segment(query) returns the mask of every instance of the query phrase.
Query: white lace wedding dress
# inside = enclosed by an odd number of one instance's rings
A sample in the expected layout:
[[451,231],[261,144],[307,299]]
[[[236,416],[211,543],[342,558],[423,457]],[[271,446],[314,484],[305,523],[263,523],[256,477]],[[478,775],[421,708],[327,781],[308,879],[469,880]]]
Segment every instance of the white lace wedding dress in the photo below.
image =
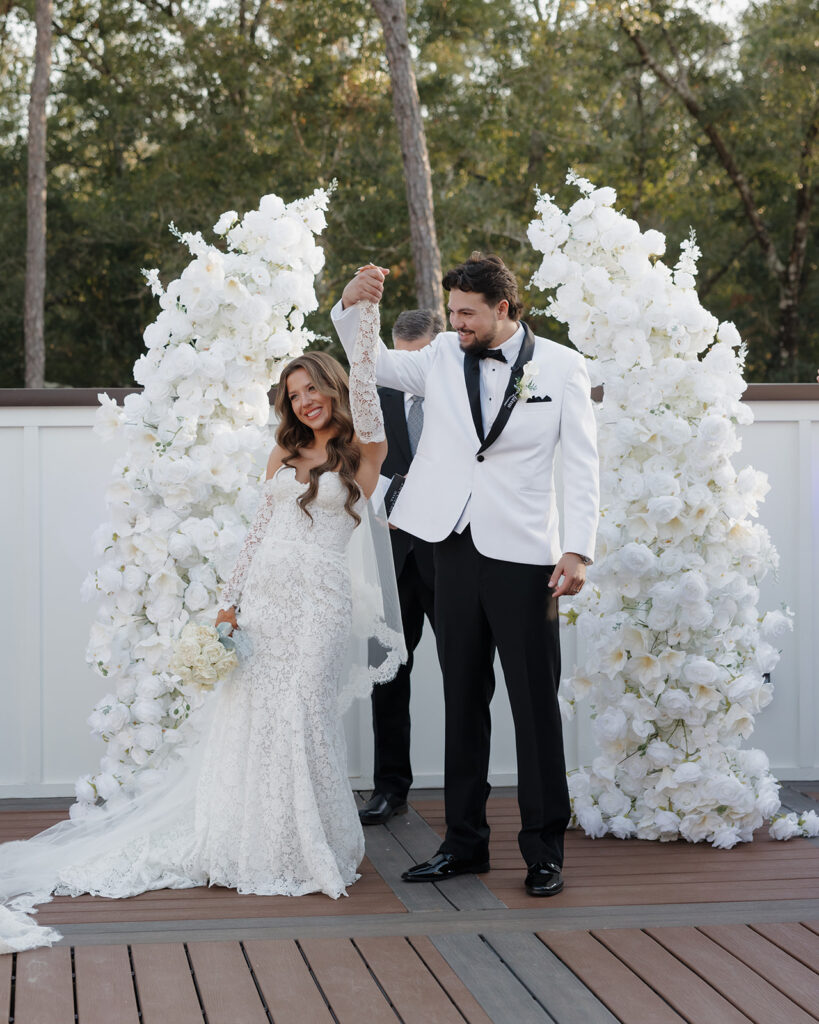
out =
[[[0,854],[0,953],[52,942],[58,934],[35,925],[29,915],[34,905],[58,894],[126,897],[152,889],[220,885],[245,893],[297,895],[319,891],[336,898],[359,877],[356,870],[364,855],[364,837],[348,778],[341,711],[349,691],[368,692],[372,674],[355,680],[349,650],[353,627],[353,590],[348,549],[357,524],[344,508],[347,491],[338,473],[323,473],[309,517],[296,502],[305,489],[292,467],[283,466],[264,486],[261,504],[222,602],[239,605],[238,622],[252,644],[252,651],[208,702],[209,726],[197,748],[166,774],[165,780],[124,807],[79,822],[65,822],[28,841],[3,845]],[[351,402],[357,434],[364,441],[384,439],[383,426],[374,381],[374,349],[378,336],[377,312],[371,307],[350,372]],[[378,632],[387,655],[375,678],[391,679],[403,657],[403,637],[389,629],[380,612],[380,630],[364,628],[362,634]],[[367,523],[367,503],[362,496],[355,509]]]

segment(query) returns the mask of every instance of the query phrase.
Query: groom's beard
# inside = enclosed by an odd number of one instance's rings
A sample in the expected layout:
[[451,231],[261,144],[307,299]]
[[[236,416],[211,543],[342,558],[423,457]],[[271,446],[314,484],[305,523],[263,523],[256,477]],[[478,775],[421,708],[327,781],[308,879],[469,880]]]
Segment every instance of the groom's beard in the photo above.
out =
[[479,334],[471,332],[464,337],[459,331],[459,346],[464,353],[468,353],[477,354],[490,348],[496,340],[500,329],[499,323],[492,331]]

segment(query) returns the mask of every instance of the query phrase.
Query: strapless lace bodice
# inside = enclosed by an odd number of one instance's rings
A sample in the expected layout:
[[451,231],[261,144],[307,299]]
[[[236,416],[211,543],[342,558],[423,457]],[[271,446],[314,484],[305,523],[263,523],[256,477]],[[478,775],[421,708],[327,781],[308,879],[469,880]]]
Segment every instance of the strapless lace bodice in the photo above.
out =
[[[300,482],[293,467],[282,466],[271,479],[265,482],[264,495],[271,500],[272,508],[264,539],[280,543],[304,543],[341,554],[346,548],[356,524],[355,520],[344,511],[347,489],[337,472],[321,474],[317,496],[308,506],[309,517],[298,503],[298,499],[305,491],[307,484]],[[361,513],[361,508],[357,506],[356,511]]]

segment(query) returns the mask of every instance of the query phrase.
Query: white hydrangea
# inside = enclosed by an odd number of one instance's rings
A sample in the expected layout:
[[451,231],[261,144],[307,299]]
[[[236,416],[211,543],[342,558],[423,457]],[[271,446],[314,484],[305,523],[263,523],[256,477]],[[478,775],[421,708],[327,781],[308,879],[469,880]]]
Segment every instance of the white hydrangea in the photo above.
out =
[[[744,347],[733,323],[720,323],[701,306],[694,287],[700,253],[693,235],[683,243],[673,269],[661,261],[667,243],[660,231],[645,231],[614,207],[617,194],[570,173],[567,179],[582,195],[565,213],[549,195],[539,195],[528,236],[544,258],[531,283],[555,291],[548,312],[567,325],[570,339],[586,357],[592,382],[604,384],[604,398],[597,408],[603,509],[595,565],[570,614],[584,640],[585,659],[566,686],[563,706],[573,713],[577,700],[589,699],[600,756],[569,778],[575,821],[591,835],[706,841],[724,849],[746,840],[779,809],[778,788],[764,753],[739,747],[752,731],[756,715],[771,699],[770,673],[779,659],[777,644],[792,626],[790,610],[758,613],[759,583],[777,564],[776,552],[764,528],[754,520],[768,487],[765,476],[748,466],[737,471],[730,461],[739,449],[737,427],[750,421],[750,408],[742,403]],[[807,832],[814,822],[805,815],[799,822],[779,818],[771,832],[778,837]]]

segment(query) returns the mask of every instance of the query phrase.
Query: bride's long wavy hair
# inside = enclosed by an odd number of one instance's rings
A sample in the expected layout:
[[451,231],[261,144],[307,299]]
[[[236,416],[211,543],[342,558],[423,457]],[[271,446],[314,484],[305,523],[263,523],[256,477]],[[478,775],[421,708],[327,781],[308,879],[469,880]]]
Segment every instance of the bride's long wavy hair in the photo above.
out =
[[282,463],[289,466],[314,439],[313,431],[296,417],[289,398],[287,380],[293,372],[300,369],[305,371],[318,391],[332,400],[331,426],[335,427],[335,432],[326,445],[327,458],[325,462],[309,470],[309,485],[298,501],[304,512],[312,519],[308,506],[316,498],[321,473],[337,471],[347,490],[345,510],[358,524],[362,520],[354,508],[362,493],[355,479],[360,463],[360,450],[354,440],[354,429],[350,406],[348,377],[341,365],[324,352],[308,352],[294,359],[283,370],[276,393],[275,408],[279,421],[275,440],[287,453]]

